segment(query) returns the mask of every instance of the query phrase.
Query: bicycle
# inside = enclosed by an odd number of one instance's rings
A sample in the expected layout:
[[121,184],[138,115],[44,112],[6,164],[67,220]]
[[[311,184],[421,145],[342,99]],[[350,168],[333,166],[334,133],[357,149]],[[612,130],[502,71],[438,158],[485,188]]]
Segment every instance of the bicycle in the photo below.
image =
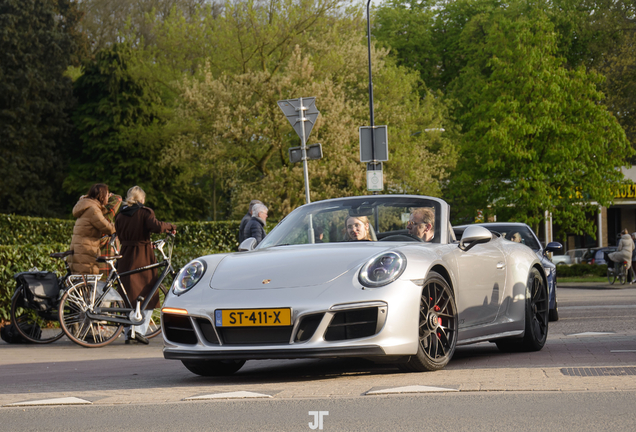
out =
[[[163,258],[160,262],[124,272],[118,273],[115,263],[122,255],[97,257],[97,261],[107,263],[111,269],[106,282],[99,281],[102,275],[80,275],[81,280],[73,279],[70,287],[60,299],[59,319],[63,332],[74,342],[85,347],[101,347],[109,344],[119,337],[125,326],[135,326],[144,323],[143,311],[158,291],[161,305],[168,292],[162,282],[170,274],[173,278],[176,273],[172,266],[172,252],[174,244],[174,235],[169,233],[165,238],[152,242],[153,248],[159,251]],[[138,297],[133,308],[120,277],[165,266],[147,298]],[[150,319],[150,325],[144,337],[151,338],[156,336],[161,332],[160,319],[160,308],[155,308]],[[163,251],[167,244],[168,252]]]
[[608,262],[607,273],[608,282],[613,285],[617,278],[621,284],[624,285],[627,279],[627,262],[623,261],[619,263],[614,261],[614,266],[610,265],[611,261]]
[[[18,285],[12,297],[10,314],[11,322],[18,333],[24,340],[37,344],[45,344],[55,342],[65,334],[59,324],[59,297],[67,285],[68,278],[72,275],[66,257],[74,253],[72,251],[51,253],[50,257],[56,259],[64,259],[67,273],[57,279],[57,285],[54,285],[55,280],[51,281],[50,275],[55,279],[54,273],[33,271],[17,273],[13,276]],[[29,279],[46,279],[48,284],[44,290],[44,283],[35,283],[42,292],[36,294],[29,286]],[[47,290],[51,291],[51,293],[44,292]]]

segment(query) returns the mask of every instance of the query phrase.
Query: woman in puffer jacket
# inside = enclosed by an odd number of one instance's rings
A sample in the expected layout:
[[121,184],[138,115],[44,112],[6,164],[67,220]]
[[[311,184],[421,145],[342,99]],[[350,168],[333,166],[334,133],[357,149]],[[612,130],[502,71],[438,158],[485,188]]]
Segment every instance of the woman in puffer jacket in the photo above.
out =
[[94,184],[86,196],[82,196],[73,209],[73,215],[77,220],[74,226],[70,249],[75,253],[67,258],[72,274],[99,274],[99,268],[96,259],[100,250],[100,238],[103,233],[114,234],[115,226],[105,218],[104,213],[109,196],[108,186],[104,184]]

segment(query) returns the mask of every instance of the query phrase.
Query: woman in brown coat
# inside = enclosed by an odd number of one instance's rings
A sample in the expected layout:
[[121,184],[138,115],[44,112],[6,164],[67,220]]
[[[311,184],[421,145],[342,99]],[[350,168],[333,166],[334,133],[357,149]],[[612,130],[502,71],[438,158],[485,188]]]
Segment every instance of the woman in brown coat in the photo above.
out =
[[[139,186],[134,186],[128,191],[124,206],[116,216],[115,225],[121,244],[121,253],[122,257],[118,262],[116,270],[120,273],[156,263],[156,259],[150,239],[150,233],[156,233],[167,232],[176,233],[176,227],[169,223],[158,221],[152,209],[144,206],[145,200],[145,193]],[[138,296],[146,298],[156,282],[157,278],[156,268],[129,275],[120,277],[131,303],[135,308]],[[147,345],[148,341],[144,336],[147,330],[152,309],[160,307],[159,293],[157,292],[148,305],[144,314],[146,319],[143,325],[133,326],[133,330],[127,333],[126,343],[130,343],[134,339]]]
[[82,196],[73,209],[73,216],[77,218],[73,231],[70,249],[75,253],[67,258],[72,274],[99,274],[99,268],[96,259],[100,250],[100,239],[103,233],[114,234],[115,226],[104,217],[105,205],[108,201],[109,195],[108,185],[103,184],[94,184],[86,196]]

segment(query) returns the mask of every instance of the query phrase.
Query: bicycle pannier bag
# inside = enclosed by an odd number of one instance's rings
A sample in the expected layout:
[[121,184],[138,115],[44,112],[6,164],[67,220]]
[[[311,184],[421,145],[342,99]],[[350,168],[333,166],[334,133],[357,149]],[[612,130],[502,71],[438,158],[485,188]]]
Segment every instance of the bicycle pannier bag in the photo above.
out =
[[[9,344],[13,344],[30,343],[30,341],[24,338],[16,329],[14,324],[9,324],[4,326],[0,330],[0,336],[3,340]],[[40,327],[36,324],[24,324],[21,328],[29,334],[35,339],[39,339],[41,335],[41,331]]]
[[18,283],[25,287],[25,299],[29,307],[38,311],[45,311],[56,307],[60,288],[59,288],[57,275],[53,272],[40,271],[42,272],[25,272],[20,274],[17,278]]

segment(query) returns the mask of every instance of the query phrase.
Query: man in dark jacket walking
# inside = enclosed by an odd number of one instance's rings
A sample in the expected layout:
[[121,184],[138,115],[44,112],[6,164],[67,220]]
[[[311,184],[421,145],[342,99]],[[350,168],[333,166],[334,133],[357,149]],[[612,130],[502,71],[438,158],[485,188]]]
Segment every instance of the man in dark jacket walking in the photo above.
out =
[[252,200],[250,203],[248,213],[242,218],[239,229],[238,242],[241,243],[250,236],[245,237],[245,229],[251,218],[253,214],[253,207],[257,204],[262,204],[261,200]]
[[247,224],[245,228],[245,238],[249,238],[252,237],[256,239],[258,245],[266,235],[264,228],[268,214],[268,210],[266,206],[262,204],[254,204],[252,211],[253,215]]

